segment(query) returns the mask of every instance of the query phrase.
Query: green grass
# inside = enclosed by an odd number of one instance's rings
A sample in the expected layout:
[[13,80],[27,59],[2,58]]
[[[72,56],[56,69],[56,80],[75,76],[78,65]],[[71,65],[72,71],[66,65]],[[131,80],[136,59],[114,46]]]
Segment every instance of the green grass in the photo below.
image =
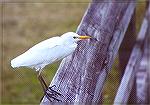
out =
[[103,103],[106,104],[112,104],[116,94],[117,90],[119,86],[120,78],[119,66],[118,57],[117,57],[113,65],[112,69],[108,75],[106,81],[104,85],[103,93],[102,98],[103,96]]
[[[35,72],[31,69],[25,68],[19,68],[14,71],[13,72],[13,68],[10,67],[10,60],[24,52],[35,44],[41,41],[51,37],[53,36],[60,35],[68,31],[75,31],[77,27],[80,22],[83,15],[88,5],[88,3],[16,3],[10,4],[12,3],[6,3],[4,6],[4,15],[3,13],[4,21],[4,25],[3,29],[4,29],[3,41],[4,41],[3,45],[4,51],[2,71],[1,70],[2,75],[1,80],[1,93],[2,97],[1,98],[2,104],[38,104],[42,96],[42,88],[40,85],[39,81],[37,80]],[[51,81],[58,67],[60,62],[58,62],[51,65],[46,66],[46,68],[44,68],[43,74],[48,84],[50,84]]]
[[[2,80],[4,80],[3,84],[1,85],[3,86],[2,91],[3,95],[2,99],[2,103],[6,103],[13,104],[11,103],[19,104],[23,103],[25,104],[29,103],[38,104],[43,94],[42,87],[40,85],[39,81],[37,80],[37,76],[35,72],[33,70],[25,68],[20,68],[15,71],[10,71],[9,73],[5,72],[3,72]],[[54,64],[47,66],[42,73],[48,84],[49,84],[53,77],[58,67],[59,63],[54,63]],[[6,76],[8,77],[5,77]]]

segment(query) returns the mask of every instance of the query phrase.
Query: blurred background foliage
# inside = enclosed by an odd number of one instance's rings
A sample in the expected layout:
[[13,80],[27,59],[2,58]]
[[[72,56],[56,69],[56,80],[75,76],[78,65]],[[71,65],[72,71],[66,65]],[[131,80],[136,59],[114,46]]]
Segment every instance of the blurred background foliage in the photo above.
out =
[[[20,103],[28,104],[38,104],[43,94],[42,89],[37,79],[34,71],[30,69],[24,67],[14,70],[10,65],[10,60],[24,52],[37,43],[48,38],[58,35],[62,34],[69,31],[76,31],[77,27],[79,24],[89,4],[90,0],[72,0],[70,3],[70,0],[54,0],[49,0],[47,3],[47,0],[42,0],[44,1],[39,0],[35,1],[35,0],[14,0],[6,2],[0,4],[1,10],[0,16],[1,20],[0,23],[2,24],[0,30],[2,33],[0,39],[2,43],[0,43],[2,46],[2,50],[1,55],[2,61],[0,62],[1,66],[1,92],[0,90],[1,96],[1,104],[22,104]],[[116,57],[116,62],[114,63],[113,68],[111,72],[108,77],[103,93],[104,103],[112,103],[118,87],[119,85],[119,75],[118,64],[118,60]],[[141,21],[144,15],[145,7],[145,2],[140,1],[137,5],[136,14],[136,27],[138,32],[142,21]],[[51,65],[46,66],[45,71],[43,72],[46,80],[49,84],[55,74],[56,70],[58,69],[60,62],[58,62]]]

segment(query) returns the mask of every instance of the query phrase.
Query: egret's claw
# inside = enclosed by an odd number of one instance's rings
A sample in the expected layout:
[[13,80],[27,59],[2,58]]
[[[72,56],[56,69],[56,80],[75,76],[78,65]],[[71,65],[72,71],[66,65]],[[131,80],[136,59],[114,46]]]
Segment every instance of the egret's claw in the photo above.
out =
[[55,85],[54,85],[50,87],[49,86],[45,93],[45,95],[50,102],[52,102],[52,99],[57,101],[58,102],[63,102],[59,99],[57,99],[58,96],[62,96],[63,95],[58,92],[52,89]]

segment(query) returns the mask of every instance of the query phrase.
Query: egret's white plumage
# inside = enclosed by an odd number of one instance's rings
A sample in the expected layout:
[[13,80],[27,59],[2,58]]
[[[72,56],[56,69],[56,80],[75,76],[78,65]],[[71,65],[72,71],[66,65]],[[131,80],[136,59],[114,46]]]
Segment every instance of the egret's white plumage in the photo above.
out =
[[[13,68],[17,67],[24,66],[32,68],[36,68],[35,69],[38,73],[37,72],[37,76],[40,82],[43,89],[45,95],[45,93],[48,87],[46,83],[40,73],[41,73],[42,69],[47,65],[64,58],[65,57],[69,55],[74,51],[77,46],[77,44],[76,42],[82,39],[88,39],[91,37],[87,36],[79,36],[78,34],[71,32],[69,32],[64,34],[60,37],[54,37],[41,42],[37,44],[28,50],[24,53],[17,57],[12,60],[11,61],[11,65]],[[55,94],[60,95],[60,94],[56,93],[58,92],[53,91]]]
[[11,65],[13,68],[17,67],[24,66],[32,68],[35,68],[37,72],[38,71],[41,70],[47,65],[64,58],[65,57],[69,55],[74,51],[77,46],[77,41],[83,39],[87,39],[91,37],[87,36],[82,36],[82,37],[77,34],[73,32],[68,32],[59,37],[54,37],[41,42],[37,44],[24,53],[17,57],[12,60],[11,61]]

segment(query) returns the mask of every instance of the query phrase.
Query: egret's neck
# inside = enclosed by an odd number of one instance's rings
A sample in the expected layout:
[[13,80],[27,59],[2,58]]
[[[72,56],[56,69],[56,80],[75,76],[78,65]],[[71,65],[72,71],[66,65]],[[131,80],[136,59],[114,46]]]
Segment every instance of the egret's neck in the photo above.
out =
[[64,40],[63,43],[63,45],[69,45],[78,44],[74,41],[70,41]]

